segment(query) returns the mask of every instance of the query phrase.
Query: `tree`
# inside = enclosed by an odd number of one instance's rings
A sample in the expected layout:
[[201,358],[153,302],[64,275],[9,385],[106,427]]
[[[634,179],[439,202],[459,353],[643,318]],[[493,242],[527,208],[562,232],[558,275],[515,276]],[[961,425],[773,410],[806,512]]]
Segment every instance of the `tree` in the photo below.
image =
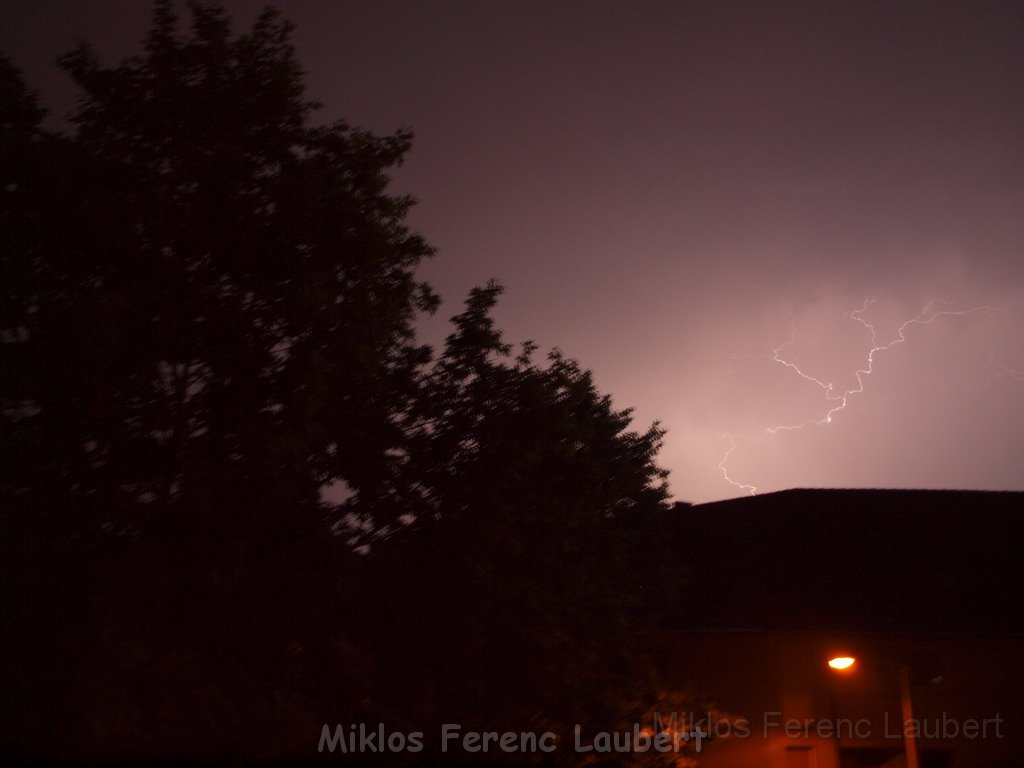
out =
[[654,462],[663,432],[656,425],[641,434],[630,430],[631,412],[615,410],[609,397],[598,392],[590,374],[555,350],[544,365],[533,361],[534,345],[527,343],[515,359],[488,315],[502,290],[495,284],[473,291],[436,367],[426,376],[414,413],[417,428],[405,470],[421,485],[427,504],[407,527],[394,533],[373,564],[368,645],[387,657],[387,679],[374,681],[385,713],[401,712],[416,722],[457,722],[483,730],[552,729],[570,740],[572,724],[592,722],[608,728],[634,722],[657,703],[660,614],[679,586],[663,530],[667,519],[665,474]]
[[[58,607],[51,616],[29,601],[19,607],[25,654],[34,658],[32,635],[55,636],[73,626],[84,643],[67,700],[144,683],[154,669],[118,654],[102,636],[140,647],[142,655],[181,655],[206,673],[194,685],[219,687],[226,708],[276,697],[281,687],[269,672],[293,664],[288,649],[330,645],[320,631],[337,611],[348,552],[334,532],[353,519],[368,520],[393,510],[395,458],[406,440],[402,418],[430,352],[414,342],[415,315],[435,310],[438,299],[413,271],[433,250],[402,223],[413,199],[389,194],[387,173],[410,148],[410,132],[380,137],[342,123],[314,125],[315,104],[304,99],[301,71],[288,38],[292,28],[273,11],[263,13],[248,33],[235,38],[223,9],[192,3],[190,33],[181,33],[170,3],[161,2],[142,54],[105,69],[85,45],[61,59],[83,94],[70,137],[41,130],[41,111],[10,65],[3,68],[5,152],[0,267],[4,272],[2,376],[5,529],[16,544],[10,581],[24,594],[49,592]],[[268,673],[246,690],[224,670],[243,661]],[[331,483],[348,485],[351,497],[338,505],[320,498]],[[168,688],[183,684],[169,670]]]
[[[515,359],[489,316],[501,290],[496,283],[472,292],[438,360],[414,338],[415,319],[440,303],[414,271],[434,250],[403,223],[413,199],[389,194],[387,174],[411,147],[409,131],[381,137],[345,124],[315,125],[287,25],[274,10],[263,13],[248,33],[234,37],[223,9],[192,3],[190,31],[182,34],[170,2],[160,2],[142,54],[105,69],[86,45],[60,60],[83,94],[70,136],[41,129],[42,111],[9,62],[0,63],[2,152],[0,266],[3,270],[0,378],[4,438],[3,523],[11,554],[2,567],[12,652],[3,656],[13,693],[9,740],[29,754],[108,757],[308,754],[321,723],[384,715],[415,725],[453,714],[483,724],[540,722],[560,728],[578,718],[617,722],[650,703],[657,676],[636,632],[656,627],[657,605],[674,580],[658,553],[667,490],[655,458],[661,431],[630,432],[631,416],[598,392],[590,374],[557,352],[538,364],[529,343]],[[324,498],[325,489],[341,486],[345,498]]]
[[187,507],[207,508],[227,497],[261,502],[281,494],[297,518],[295,503],[316,514],[322,485],[343,480],[360,500],[372,499],[388,475],[388,452],[400,447],[404,436],[396,420],[429,353],[412,340],[415,314],[436,308],[437,299],[412,271],[433,250],[401,224],[412,199],[387,195],[387,168],[400,162],[411,141],[408,131],[381,138],[340,123],[325,127],[309,125],[315,104],[303,100],[301,73],[288,39],[291,27],[270,10],[259,17],[250,33],[233,40],[223,10],[194,4],[191,39],[180,38],[169,3],[160,3],[144,55],[104,70],[86,46],[62,58],[83,93],[75,137],[63,141],[71,158],[60,175],[48,168],[39,185],[56,184],[26,237],[36,252],[4,251],[4,272],[14,276],[5,293],[6,327],[21,332],[4,356],[17,378],[4,391],[5,402],[21,403],[18,428],[35,435],[31,463],[46,470],[42,481],[93,513],[74,522],[85,530],[116,521],[116,529],[157,526]]

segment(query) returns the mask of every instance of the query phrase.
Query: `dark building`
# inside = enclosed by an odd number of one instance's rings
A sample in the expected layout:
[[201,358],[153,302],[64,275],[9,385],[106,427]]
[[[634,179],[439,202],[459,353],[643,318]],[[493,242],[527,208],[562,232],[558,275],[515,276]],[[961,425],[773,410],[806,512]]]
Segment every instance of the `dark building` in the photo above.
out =
[[[667,629],[676,639],[671,666],[676,679],[692,686],[696,700],[708,706],[702,717],[710,736],[693,755],[701,765],[825,768],[865,768],[905,766],[902,704],[910,702],[921,767],[932,768],[1024,765],[1024,557],[1024,493],[996,492],[855,490],[794,490],[702,505],[679,505],[676,550],[689,566],[690,598],[675,612]],[[858,659],[845,671],[832,670],[826,662],[839,655]]]

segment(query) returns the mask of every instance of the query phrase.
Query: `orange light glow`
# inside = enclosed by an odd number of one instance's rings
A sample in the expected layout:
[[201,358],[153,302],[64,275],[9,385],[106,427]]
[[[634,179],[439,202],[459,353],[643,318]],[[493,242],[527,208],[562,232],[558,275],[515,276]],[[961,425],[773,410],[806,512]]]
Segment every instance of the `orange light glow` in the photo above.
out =
[[841,670],[847,669],[853,666],[856,660],[852,657],[836,657],[829,660],[828,664],[832,669]]

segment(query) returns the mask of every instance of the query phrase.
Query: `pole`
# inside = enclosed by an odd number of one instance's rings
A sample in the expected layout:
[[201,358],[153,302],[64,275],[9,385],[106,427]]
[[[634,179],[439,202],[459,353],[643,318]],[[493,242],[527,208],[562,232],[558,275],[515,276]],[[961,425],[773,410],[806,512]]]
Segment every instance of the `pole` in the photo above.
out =
[[914,722],[909,678],[909,671],[907,665],[899,665],[899,679],[903,728],[903,741],[905,754],[906,768],[919,768],[919,762],[916,735],[916,723]]

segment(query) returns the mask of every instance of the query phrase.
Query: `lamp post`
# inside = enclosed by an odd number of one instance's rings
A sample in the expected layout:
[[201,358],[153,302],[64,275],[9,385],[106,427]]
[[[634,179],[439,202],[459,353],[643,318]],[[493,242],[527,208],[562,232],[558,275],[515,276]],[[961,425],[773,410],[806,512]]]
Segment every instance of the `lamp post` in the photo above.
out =
[[[901,703],[901,712],[903,727],[903,740],[906,768],[920,768],[916,738],[916,727],[913,721],[913,712],[909,676],[909,670],[906,665],[889,662],[876,661],[871,663],[887,666],[897,666]],[[847,671],[853,668],[857,662],[857,658],[846,656],[837,656],[829,660],[828,664],[831,669],[839,671]]]

